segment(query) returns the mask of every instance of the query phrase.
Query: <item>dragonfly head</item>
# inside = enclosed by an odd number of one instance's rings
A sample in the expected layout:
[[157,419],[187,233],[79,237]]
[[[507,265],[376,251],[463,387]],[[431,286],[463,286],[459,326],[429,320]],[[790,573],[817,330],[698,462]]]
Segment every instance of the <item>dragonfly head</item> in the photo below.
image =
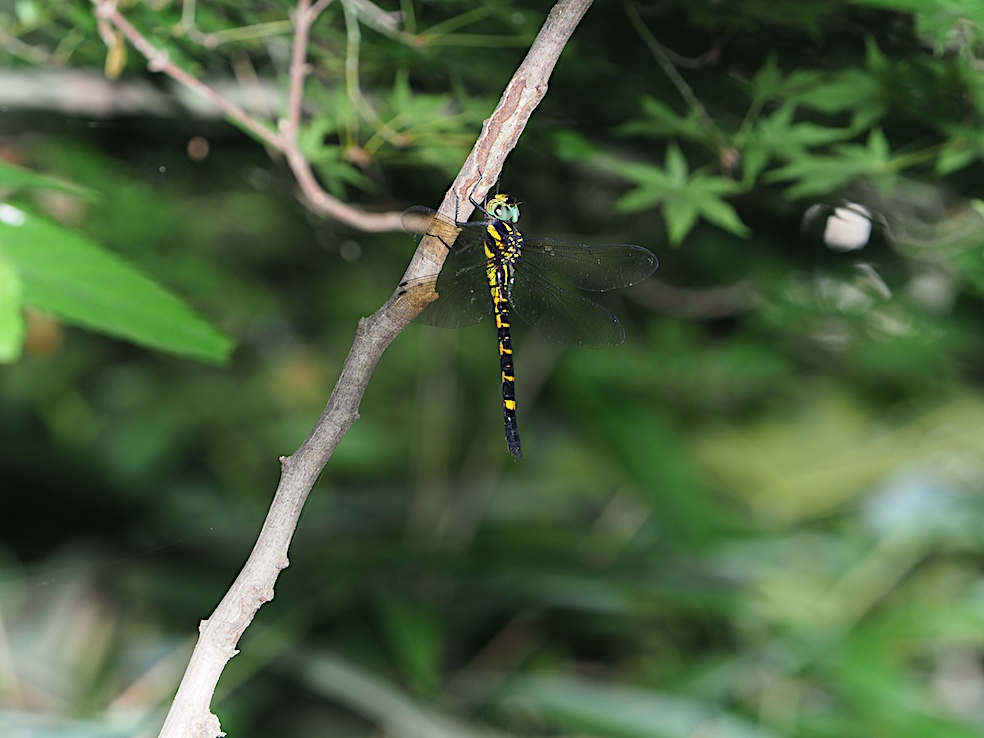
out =
[[520,203],[511,195],[500,193],[489,198],[486,204],[485,210],[488,215],[495,219],[512,223],[517,223],[520,214],[519,209]]

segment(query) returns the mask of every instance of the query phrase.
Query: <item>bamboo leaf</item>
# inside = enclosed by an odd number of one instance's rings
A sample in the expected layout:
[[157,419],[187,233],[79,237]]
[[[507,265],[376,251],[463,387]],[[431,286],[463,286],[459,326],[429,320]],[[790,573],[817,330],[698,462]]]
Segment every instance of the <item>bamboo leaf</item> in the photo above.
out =
[[224,362],[231,348],[231,340],[193,312],[185,303],[112,253],[76,233],[22,208],[0,204],[0,246],[9,262],[22,275],[24,303],[54,315],[66,322],[129,340],[144,346],[213,362]]

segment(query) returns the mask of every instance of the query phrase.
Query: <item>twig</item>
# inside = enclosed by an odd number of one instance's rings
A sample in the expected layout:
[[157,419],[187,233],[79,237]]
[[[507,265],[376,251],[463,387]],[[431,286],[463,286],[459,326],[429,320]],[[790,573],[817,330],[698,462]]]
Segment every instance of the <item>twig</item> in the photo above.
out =
[[669,53],[656,39],[646,26],[634,5],[629,2],[626,6],[629,19],[648,47],[659,65],[691,109],[722,147],[725,143],[724,136],[692,89],[675,67]]
[[356,111],[362,116],[363,120],[373,127],[377,135],[381,136],[390,141],[396,137],[396,133],[381,121],[369,102],[363,94],[361,89],[359,67],[360,63],[361,35],[359,15],[350,1],[343,4],[347,38],[345,69],[346,86],[349,99]]
[[402,11],[385,11],[368,0],[347,0],[346,4],[356,10],[363,20],[378,31],[388,35],[400,35],[399,24],[402,19]]
[[[181,84],[201,94],[226,115],[271,148],[284,154],[310,206],[318,213],[360,230],[370,232],[397,230],[401,229],[401,214],[396,212],[380,213],[367,212],[340,201],[323,190],[314,175],[306,159],[297,148],[296,135],[300,113],[300,98],[304,78],[308,71],[304,57],[311,24],[332,0],[320,0],[312,7],[309,0],[300,0],[295,18],[295,36],[291,75],[291,93],[297,88],[297,97],[288,99],[290,113],[277,130],[265,125],[211,87],[193,76],[170,60],[167,53],[157,48],[120,13],[114,0],[91,0],[100,23],[113,25],[148,61],[148,68],[167,75]],[[301,64],[294,64],[299,52]],[[299,41],[303,33],[303,43]]]
[[[209,711],[210,701],[220,675],[229,659],[236,654],[237,642],[263,603],[272,599],[278,573],[288,565],[288,549],[302,509],[312,487],[346,431],[358,418],[358,407],[370,377],[384,350],[433,295],[432,290],[397,289],[381,310],[359,322],[356,336],[336,385],[317,424],[293,456],[281,459],[282,475],[271,506],[253,550],[236,580],[209,619],[201,622],[199,638],[159,738],[213,738],[221,733],[218,718]],[[482,198],[498,176],[505,158],[515,145],[532,112],[546,93],[548,79],[569,37],[591,4],[591,0],[559,0],[551,11],[533,45],[508,86],[442,204],[440,211],[453,217],[457,202],[465,203],[469,194]],[[448,250],[435,239],[424,237],[408,268],[403,280],[431,279],[439,271]]]
[[221,44],[231,42],[283,34],[290,31],[291,27],[289,21],[276,21],[209,33],[203,32],[198,28],[195,17],[197,4],[197,0],[186,0],[182,1],[181,31],[191,40],[209,49],[213,49]]
[[326,193],[318,182],[308,161],[299,147],[298,136],[302,110],[304,82],[311,69],[306,60],[306,52],[311,26],[333,0],[318,0],[312,5],[310,0],[299,0],[294,13],[295,30],[289,74],[289,87],[287,113],[279,122],[281,149],[284,154],[303,194],[314,211],[367,232],[401,230],[401,212],[369,213],[350,206]]
[[148,61],[148,68],[168,75],[181,84],[199,93],[227,115],[268,145],[279,150],[282,146],[279,135],[274,131],[260,123],[241,108],[229,101],[213,89],[170,61],[168,55],[155,47],[121,14],[112,0],[93,0],[97,18],[114,25]]
[[299,128],[303,97],[304,81],[310,69],[306,61],[306,53],[311,26],[321,12],[330,4],[331,0],[319,0],[312,8],[310,0],[300,0],[294,12],[294,37],[289,75],[288,111],[286,116],[287,132],[283,135],[295,138]]

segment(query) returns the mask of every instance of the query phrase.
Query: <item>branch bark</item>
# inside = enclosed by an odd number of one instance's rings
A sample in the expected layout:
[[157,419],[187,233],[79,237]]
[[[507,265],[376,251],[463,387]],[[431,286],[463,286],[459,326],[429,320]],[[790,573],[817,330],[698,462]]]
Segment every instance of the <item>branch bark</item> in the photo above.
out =
[[[218,718],[210,710],[211,697],[227,661],[235,655],[238,641],[262,604],[272,599],[277,575],[288,566],[288,549],[307,495],[345,433],[358,418],[358,407],[369,379],[384,350],[433,296],[433,283],[448,251],[438,239],[424,238],[413,257],[401,283],[424,284],[424,289],[397,288],[381,310],[359,322],[355,338],[336,385],[316,426],[294,454],[281,460],[282,475],[267,517],[249,558],[234,583],[209,618],[199,625],[199,638],[160,734],[160,738],[213,738],[222,734]],[[483,198],[498,177],[506,157],[515,146],[532,113],[546,93],[549,78],[566,43],[590,5],[592,0],[560,0],[551,10],[532,47],[504,91],[462,169],[443,200],[439,212],[453,219],[458,211],[467,212],[468,196]],[[290,112],[275,142],[292,157],[304,157],[287,141],[299,118]],[[300,0],[295,19],[305,38],[313,15],[309,0]],[[114,22],[118,13],[108,0],[93,0],[102,16]],[[293,104],[300,105],[300,93],[292,89]],[[303,54],[295,54],[294,61],[303,64]]]

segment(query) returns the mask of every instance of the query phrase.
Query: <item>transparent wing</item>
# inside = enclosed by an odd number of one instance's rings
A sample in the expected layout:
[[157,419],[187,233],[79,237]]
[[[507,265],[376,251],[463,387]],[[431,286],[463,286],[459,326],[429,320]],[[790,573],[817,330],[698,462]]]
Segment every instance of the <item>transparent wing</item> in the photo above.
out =
[[608,348],[621,344],[625,338],[624,330],[614,315],[607,309],[591,300],[554,284],[521,258],[517,267],[510,295],[510,301],[515,313],[545,336],[559,343],[586,348]]
[[[510,291],[510,301],[516,314],[548,338],[567,345],[597,348],[616,346],[624,341],[624,330],[610,310],[561,286],[558,282],[588,291],[603,291],[633,284],[649,276],[658,266],[657,258],[644,247],[620,244],[590,246],[552,239],[525,240]],[[492,313],[492,303],[487,282],[483,224],[456,224],[428,208],[417,206],[406,211],[402,220],[406,230],[418,237],[424,233],[436,236],[449,248],[449,255],[434,287],[440,296],[416,318],[416,322],[443,327],[457,327],[476,323]]]
[[450,221],[444,218],[431,209],[423,206],[415,206],[406,210],[402,217],[402,224],[405,230],[417,240],[425,234],[436,236],[450,249],[456,238],[457,227]]
[[477,323],[492,312],[492,303],[485,271],[484,236],[480,228],[468,227],[456,233],[460,227],[429,208],[417,205],[407,210],[402,217],[405,230],[418,238],[425,234],[436,236],[449,248],[449,253],[437,280],[435,290],[440,296],[431,303],[415,318],[414,322],[441,327],[453,328]]
[[454,264],[456,252],[452,251],[438,278],[435,290],[439,296],[424,309],[413,321],[420,323],[447,328],[461,327],[479,322],[492,313],[492,300],[486,277],[484,263],[456,269]]
[[538,269],[578,288],[590,291],[602,291],[632,285],[644,279],[654,272],[658,265],[656,257],[649,250],[639,246],[618,244],[592,246],[551,239],[529,239],[524,244],[521,260]]

